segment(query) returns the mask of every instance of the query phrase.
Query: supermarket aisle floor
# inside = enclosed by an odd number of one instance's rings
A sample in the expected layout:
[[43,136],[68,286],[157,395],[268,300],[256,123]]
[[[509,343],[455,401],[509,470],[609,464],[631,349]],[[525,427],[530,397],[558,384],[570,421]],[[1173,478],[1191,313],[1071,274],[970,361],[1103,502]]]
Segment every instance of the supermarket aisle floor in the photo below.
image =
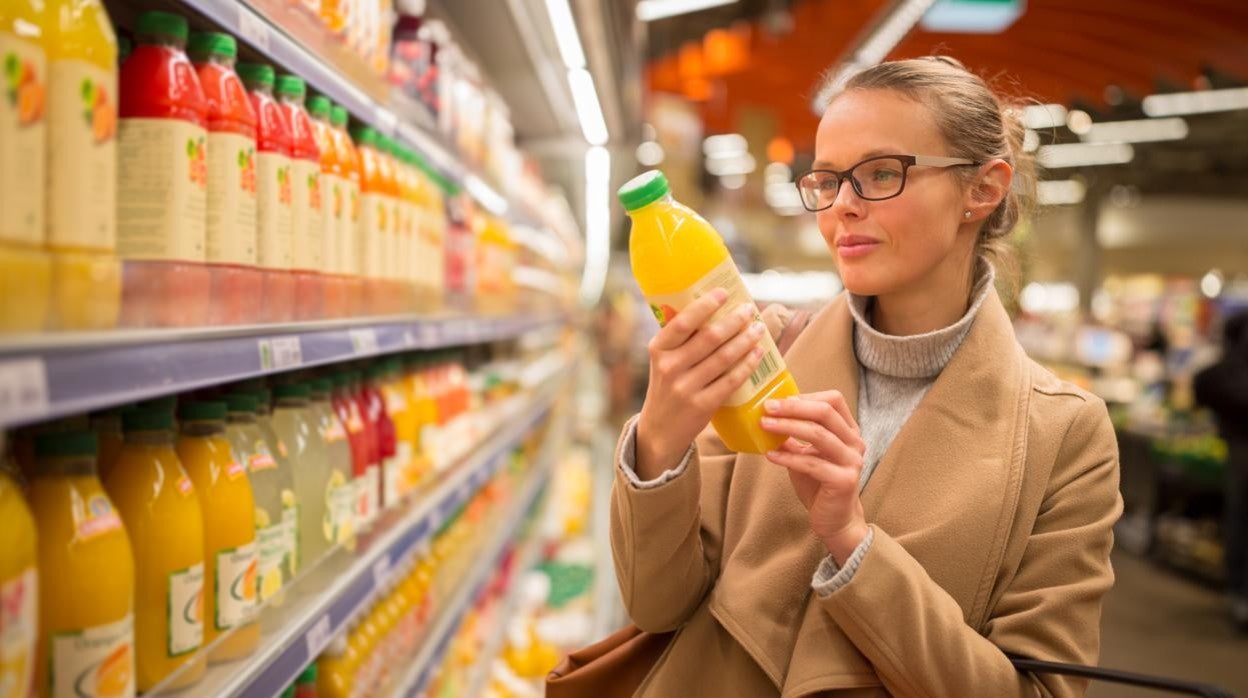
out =
[[[1103,619],[1102,666],[1211,682],[1240,696],[1248,698],[1248,636],[1237,634],[1227,621],[1223,599],[1217,592],[1176,576],[1130,554],[1119,551],[1112,556],[1118,582],[1107,598]],[[1094,698],[1128,698],[1160,694],[1141,689],[1095,684],[1088,694]]]

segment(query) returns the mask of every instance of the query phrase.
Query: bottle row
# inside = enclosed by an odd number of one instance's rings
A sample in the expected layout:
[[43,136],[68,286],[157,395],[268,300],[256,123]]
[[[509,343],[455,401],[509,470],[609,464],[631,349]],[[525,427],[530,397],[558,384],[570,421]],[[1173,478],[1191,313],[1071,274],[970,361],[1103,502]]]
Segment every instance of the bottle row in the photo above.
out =
[[261,638],[256,615],[265,604],[280,604],[288,586],[330,552],[372,529],[387,510],[404,507],[423,486],[455,463],[443,454],[465,453],[486,428],[481,417],[519,389],[504,361],[482,353],[471,373],[462,358],[449,353],[387,358],[366,365],[278,377],[272,386],[254,380],[17,430],[0,468],[0,633],[0,685],[17,687],[16,695],[68,696],[85,686],[96,695],[134,695],[166,682],[165,689],[199,682],[209,663],[234,661],[254,652]]
[[100,0],[21,0],[0,9],[0,42],[6,90],[0,97],[0,332],[273,323],[438,310],[447,302],[472,304],[467,309],[506,309],[518,253],[506,223],[483,212],[417,154],[366,125],[350,126],[350,114],[321,95],[310,96],[303,80],[260,63],[237,63],[238,46],[229,34],[190,31],[186,18],[165,12],[142,12],[133,26],[134,41],[119,40]]

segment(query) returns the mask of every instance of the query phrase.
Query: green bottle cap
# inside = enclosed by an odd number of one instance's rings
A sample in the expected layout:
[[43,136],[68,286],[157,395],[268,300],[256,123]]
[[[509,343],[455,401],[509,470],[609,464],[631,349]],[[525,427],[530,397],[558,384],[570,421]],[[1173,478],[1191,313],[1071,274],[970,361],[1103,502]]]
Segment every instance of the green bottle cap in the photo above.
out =
[[173,414],[177,407],[177,397],[171,395],[145,400],[138,403],[133,407],[142,410],[161,410]]
[[241,63],[236,67],[236,71],[247,87],[251,89],[255,86],[273,87],[275,81],[275,73],[273,67],[267,64],[245,63]]
[[316,682],[318,674],[317,663],[312,663],[301,673],[297,681],[300,684],[311,684]]
[[332,105],[331,112],[331,124],[337,127],[345,126],[348,123],[349,117],[347,110],[343,107],[338,105]]
[[188,52],[194,59],[205,58],[211,56],[215,56],[233,59],[237,58],[237,45],[235,39],[230,34],[220,33],[196,32],[189,37]]
[[333,385],[333,381],[328,378],[321,378],[308,381],[312,396],[322,396],[327,395],[332,391]]
[[179,15],[157,11],[148,11],[140,14],[136,24],[136,32],[140,39],[157,38],[177,41],[180,45],[184,45],[188,37],[189,31],[186,19]]
[[627,211],[634,211],[654,202],[669,194],[670,188],[668,181],[660,170],[650,170],[628,181],[618,191],[618,196]]
[[173,412],[154,409],[132,409],[122,414],[122,426],[124,432],[149,431],[159,431],[172,430],[174,426]]
[[302,100],[306,95],[306,84],[303,79],[296,76],[284,74],[276,78],[276,92],[280,95],[293,97]]
[[253,393],[234,393],[226,396],[225,400],[228,412],[235,413],[255,413],[257,409],[258,401],[257,395]]
[[282,384],[275,386],[273,390],[274,396],[278,399],[306,399],[310,397],[311,393],[310,386],[305,383],[291,383],[289,384]]
[[97,452],[97,437],[94,431],[69,431],[67,432],[39,434],[35,440],[35,449],[37,457],[44,458],[73,457],[95,456]]
[[219,421],[225,419],[227,412],[227,404],[222,401],[197,401],[183,404],[181,408],[181,416],[184,421]]
[[350,134],[357,146],[362,146],[366,145],[376,148],[379,140],[379,135],[373,128],[366,126],[356,126],[350,130]]
[[316,95],[308,99],[307,105],[310,114],[315,117],[328,119],[331,111],[331,104],[330,100],[322,95]]

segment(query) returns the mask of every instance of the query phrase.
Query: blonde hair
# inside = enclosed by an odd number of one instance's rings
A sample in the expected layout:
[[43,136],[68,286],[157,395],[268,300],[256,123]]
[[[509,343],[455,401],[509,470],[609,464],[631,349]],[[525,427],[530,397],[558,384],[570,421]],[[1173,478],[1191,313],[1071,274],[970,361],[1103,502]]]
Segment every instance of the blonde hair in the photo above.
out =
[[[965,158],[981,163],[996,159],[1009,163],[1013,169],[1013,182],[1010,190],[982,225],[976,244],[976,253],[991,259],[999,269],[1004,266],[1007,272],[1014,266],[1008,238],[1021,219],[1029,214],[1035,200],[1036,172],[1034,160],[1023,148],[1024,129],[1021,106],[1004,102],[981,77],[969,71],[961,62],[947,56],[929,56],[877,64],[851,76],[840,90],[833,90],[826,80],[821,95],[832,93],[825,101],[824,109],[840,94],[851,90],[876,89],[895,91],[927,107],[932,115],[953,156]],[[973,168],[957,168],[956,172],[968,184],[975,175]]]

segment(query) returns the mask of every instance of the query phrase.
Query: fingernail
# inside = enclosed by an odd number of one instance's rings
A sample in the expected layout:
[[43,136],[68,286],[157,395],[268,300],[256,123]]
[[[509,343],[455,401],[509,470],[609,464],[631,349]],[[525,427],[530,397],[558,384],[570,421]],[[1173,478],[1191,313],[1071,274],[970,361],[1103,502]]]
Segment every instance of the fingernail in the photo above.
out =
[[752,336],[761,336],[766,329],[764,324],[759,322],[754,322],[751,326],[749,331]]
[[761,424],[764,426],[774,426],[776,422],[773,418],[767,417],[763,417],[761,420]]
[[727,291],[722,288],[717,288],[712,291],[712,296],[717,302],[722,304],[727,299],[728,295]]
[[748,319],[753,316],[753,310],[750,306],[746,305],[742,305],[735,311],[737,316],[743,319]]
[[764,405],[766,410],[770,412],[774,412],[779,410],[780,406],[779,401],[775,400],[767,400]]

